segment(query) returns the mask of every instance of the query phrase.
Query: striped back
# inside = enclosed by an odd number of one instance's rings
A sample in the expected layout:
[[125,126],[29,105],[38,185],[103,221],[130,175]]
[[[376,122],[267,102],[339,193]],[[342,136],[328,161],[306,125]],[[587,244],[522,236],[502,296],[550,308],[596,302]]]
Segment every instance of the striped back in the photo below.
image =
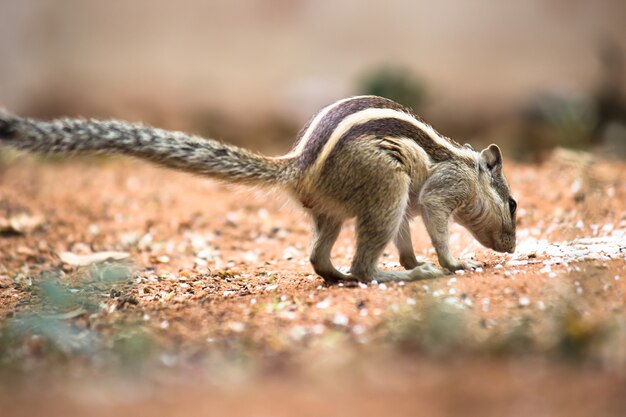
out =
[[472,151],[439,134],[430,126],[412,114],[409,109],[391,100],[375,96],[358,96],[338,101],[326,107],[311,118],[299,133],[293,149],[285,156],[295,158],[297,167],[302,171],[307,171],[313,167],[320,168],[331,153],[340,149],[350,142],[368,137],[391,138],[407,138],[412,140],[424,150],[432,162],[440,162],[457,158],[472,159]]

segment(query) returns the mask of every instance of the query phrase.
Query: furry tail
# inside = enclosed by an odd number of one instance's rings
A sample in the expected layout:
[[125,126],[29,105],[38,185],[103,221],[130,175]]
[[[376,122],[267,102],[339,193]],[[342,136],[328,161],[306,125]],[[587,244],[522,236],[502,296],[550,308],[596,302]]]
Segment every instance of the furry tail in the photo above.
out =
[[39,153],[66,154],[88,153],[105,154],[123,154],[145,159],[168,167],[235,182],[262,185],[268,185],[284,183],[290,179],[290,161],[286,159],[266,157],[244,149],[222,143],[218,141],[150,127],[113,120],[105,121],[74,119],[58,119],[48,122],[22,118],[0,111],[0,143],[16,149]]

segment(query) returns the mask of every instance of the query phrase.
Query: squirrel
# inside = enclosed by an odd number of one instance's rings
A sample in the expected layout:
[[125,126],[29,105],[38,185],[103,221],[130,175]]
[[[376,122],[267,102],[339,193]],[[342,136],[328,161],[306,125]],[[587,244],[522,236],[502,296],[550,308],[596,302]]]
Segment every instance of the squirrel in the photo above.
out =
[[[315,272],[329,283],[345,280],[372,281],[405,281],[442,276],[444,272],[432,263],[418,260],[414,253],[408,221],[421,215],[436,252],[440,266],[449,271],[478,268],[480,263],[454,258],[450,252],[448,225],[451,218],[464,227],[483,245],[499,252],[514,252],[516,243],[516,204],[502,170],[502,153],[495,143],[480,152],[441,135],[405,107],[391,100],[375,96],[356,96],[332,103],[315,114],[298,133],[293,148],[283,156],[269,157],[211,139],[114,120],[59,119],[43,121],[19,117],[6,112],[0,113],[0,144],[20,150],[39,153],[66,154],[89,153],[129,155],[169,167],[236,183],[274,186],[287,190],[311,215],[313,222],[313,240],[310,251],[310,261]],[[331,263],[331,250],[346,219],[356,217],[356,251],[348,273],[339,272]],[[394,242],[404,271],[386,271],[378,268],[378,261],[390,240]]]

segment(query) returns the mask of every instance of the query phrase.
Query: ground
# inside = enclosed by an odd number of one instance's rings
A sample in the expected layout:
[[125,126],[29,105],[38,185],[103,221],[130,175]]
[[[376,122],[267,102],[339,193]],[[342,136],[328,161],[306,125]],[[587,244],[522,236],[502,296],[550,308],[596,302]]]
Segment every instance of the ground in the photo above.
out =
[[[485,263],[475,272],[459,272],[437,279],[395,284],[325,285],[307,262],[311,223],[302,209],[280,192],[250,190],[151,166],[137,161],[92,159],[43,161],[21,156],[4,163],[0,176],[0,309],[4,331],[0,344],[0,408],[12,415],[203,415],[207,414],[252,415],[382,415],[458,415],[624,415],[626,380],[626,164],[560,150],[542,165],[507,164],[504,169],[519,204],[517,253],[499,254],[481,247],[459,226],[451,226],[452,252]],[[354,248],[353,224],[346,225],[333,252],[335,264],[348,267]],[[417,256],[437,262],[419,218],[412,227]],[[80,266],[83,259],[67,255],[92,255],[105,251],[124,259]],[[381,260],[385,268],[400,268],[392,245]]]

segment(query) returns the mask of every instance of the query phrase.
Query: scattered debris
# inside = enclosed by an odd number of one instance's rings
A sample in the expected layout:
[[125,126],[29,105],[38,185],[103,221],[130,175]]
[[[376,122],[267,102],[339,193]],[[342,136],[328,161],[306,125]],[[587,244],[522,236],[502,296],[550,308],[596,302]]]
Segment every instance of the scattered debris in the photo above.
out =
[[0,233],[7,234],[5,233],[26,234],[32,232],[44,223],[44,218],[40,215],[30,215],[25,213],[21,213],[8,218],[4,217],[0,217]]

